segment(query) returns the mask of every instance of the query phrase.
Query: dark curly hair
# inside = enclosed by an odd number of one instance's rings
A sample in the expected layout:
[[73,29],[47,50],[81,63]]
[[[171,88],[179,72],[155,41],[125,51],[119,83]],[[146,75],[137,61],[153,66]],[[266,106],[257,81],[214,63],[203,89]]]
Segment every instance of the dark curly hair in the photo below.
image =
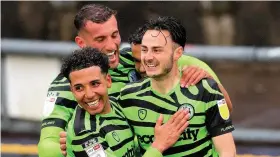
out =
[[184,47],[186,43],[186,31],[184,27],[176,18],[167,16],[163,16],[165,17],[158,17],[157,19],[153,19],[146,23],[145,25],[145,29],[148,30],[159,30],[159,33],[163,33],[160,31],[164,30],[167,30],[170,34],[173,41],[174,42],[184,48]]
[[131,43],[136,44],[141,44],[143,36],[146,30],[145,25],[142,26],[136,29],[136,31],[129,35],[128,41],[131,45]]
[[113,10],[110,8],[106,6],[99,4],[89,4],[84,6],[78,11],[78,12],[76,15],[74,20],[74,24],[78,32],[81,28],[85,27],[84,26],[86,21],[89,20],[95,23],[103,23],[107,21],[112,15],[116,15],[117,13],[117,11]]
[[86,47],[84,48],[75,50],[72,54],[63,59],[63,62],[61,67],[61,71],[60,71],[63,75],[65,77],[70,81],[69,77],[70,73],[74,71],[83,69],[88,68],[92,66],[96,66],[100,67],[101,71],[103,74],[107,74],[108,73],[109,65],[109,61],[108,57],[97,49],[90,47]]

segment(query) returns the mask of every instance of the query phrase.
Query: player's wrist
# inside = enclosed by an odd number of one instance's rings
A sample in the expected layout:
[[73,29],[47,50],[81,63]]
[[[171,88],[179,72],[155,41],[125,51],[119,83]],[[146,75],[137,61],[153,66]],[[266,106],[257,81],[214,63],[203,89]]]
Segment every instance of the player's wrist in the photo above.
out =
[[166,149],[163,145],[156,141],[154,141],[151,146],[156,149],[161,153],[163,153]]

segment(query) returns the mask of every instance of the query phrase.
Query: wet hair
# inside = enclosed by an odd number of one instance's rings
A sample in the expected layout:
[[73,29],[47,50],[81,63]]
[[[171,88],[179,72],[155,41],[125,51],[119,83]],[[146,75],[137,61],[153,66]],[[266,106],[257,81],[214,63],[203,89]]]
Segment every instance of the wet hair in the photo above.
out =
[[64,58],[63,61],[61,68],[61,71],[60,71],[63,75],[65,77],[71,82],[69,78],[70,73],[74,71],[83,69],[88,68],[93,66],[97,66],[100,67],[101,71],[101,73],[106,74],[108,73],[109,65],[109,60],[106,54],[105,54],[101,52],[97,49],[90,47],[86,47],[84,48],[75,50],[72,54]]
[[129,35],[128,41],[131,45],[132,43],[135,44],[141,44],[143,36],[146,30],[145,27],[145,25],[142,26],[136,29],[136,31]]
[[[160,34],[161,32],[163,34],[161,31],[165,30],[169,32],[173,42],[184,48],[184,47],[186,43],[186,31],[184,27],[176,18],[167,16],[163,16],[165,17],[158,17],[157,19],[153,19],[146,23],[145,25],[145,29],[148,30],[158,30]],[[155,36],[159,35],[159,34],[155,35]],[[166,36],[165,38],[167,38]]]
[[78,32],[79,31],[84,27],[87,20],[89,20],[95,23],[103,23],[107,21],[112,15],[116,15],[117,13],[118,12],[106,6],[99,4],[89,4],[84,6],[78,11],[78,12],[75,17],[74,22],[74,24]]

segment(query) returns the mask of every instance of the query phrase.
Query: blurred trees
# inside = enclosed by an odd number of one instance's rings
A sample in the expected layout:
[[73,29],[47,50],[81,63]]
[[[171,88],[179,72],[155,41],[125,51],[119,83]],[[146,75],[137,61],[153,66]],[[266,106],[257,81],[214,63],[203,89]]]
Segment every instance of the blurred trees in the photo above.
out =
[[[149,1],[135,2],[125,1],[121,2],[109,1],[99,1],[95,3],[100,3],[108,6],[118,11],[119,26],[121,33],[122,41],[127,41],[128,35],[147,20],[162,15],[166,15],[173,16],[181,20],[186,28],[188,41],[189,43],[219,45],[254,45],[258,46],[273,45],[280,45],[280,2],[267,1],[249,2],[237,1],[239,2],[227,1],[214,2],[206,1],[180,1],[175,2],[169,1]],[[41,2],[37,1],[3,1],[1,7],[2,37],[38,39],[55,40],[66,40],[73,41],[76,32],[73,23],[73,19],[78,9],[83,5],[94,2],[88,1],[84,2],[80,1],[75,2],[45,1]]]

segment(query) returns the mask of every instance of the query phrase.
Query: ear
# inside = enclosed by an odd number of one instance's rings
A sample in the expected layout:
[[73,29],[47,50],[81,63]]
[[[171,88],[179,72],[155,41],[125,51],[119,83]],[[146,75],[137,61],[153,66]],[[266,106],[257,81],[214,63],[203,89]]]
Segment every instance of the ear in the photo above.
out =
[[176,61],[182,56],[184,51],[182,47],[183,46],[179,46],[179,47],[175,49],[174,54],[174,60]]
[[107,74],[106,77],[107,84],[107,88],[111,88],[112,82],[110,74]]
[[76,44],[81,48],[86,47],[86,44],[83,38],[79,36],[76,36],[75,39]]

